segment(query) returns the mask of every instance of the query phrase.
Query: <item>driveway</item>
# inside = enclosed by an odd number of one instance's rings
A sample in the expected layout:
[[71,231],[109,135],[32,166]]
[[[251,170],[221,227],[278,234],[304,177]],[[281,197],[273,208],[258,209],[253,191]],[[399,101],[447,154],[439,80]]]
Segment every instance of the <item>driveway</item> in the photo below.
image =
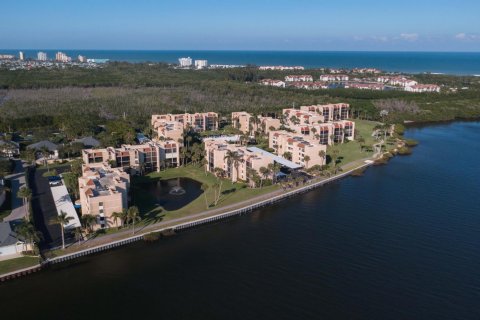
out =
[[[49,183],[48,179],[41,175],[48,170],[44,169],[34,169],[31,170],[28,178],[30,183],[30,187],[32,191],[32,206],[35,226],[43,235],[43,240],[40,245],[41,250],[49,249],[61,246],[61,227],[57,224],[51,224],[50,221],[58,215],[56,207]],[[60,173],[68,168],[56,167],[56,171]],[[68,242],[72,240],[67,238]]]
[[8,221],[21,220],[26,216],[27,212],[26,208],[23,204],[23,200],[17,197],[17,193],[19,189],[25,185],[25,173],[26,167],[21,160],[14,160],[15,164],[14,173],[4,178],[10,180],[11,190],[11,198],[12,210],[11,214],[4,218],[4,221]]

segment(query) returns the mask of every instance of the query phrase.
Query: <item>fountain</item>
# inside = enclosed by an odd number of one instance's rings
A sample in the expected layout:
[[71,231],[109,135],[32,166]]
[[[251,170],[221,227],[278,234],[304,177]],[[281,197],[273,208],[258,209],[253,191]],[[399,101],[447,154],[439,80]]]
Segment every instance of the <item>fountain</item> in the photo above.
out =
[[169,192],[170,195],[174,195],[177,196],[185,194],[186,192],[182,187],[178,186],[174,186]]
[[180,180],[181,179],[177,178],[176,185],[172,187],[170,191],[169,192],[170,196],[171,195],[179,196],[182,195],[186,193],[185,189],[183,189],[180,185]]

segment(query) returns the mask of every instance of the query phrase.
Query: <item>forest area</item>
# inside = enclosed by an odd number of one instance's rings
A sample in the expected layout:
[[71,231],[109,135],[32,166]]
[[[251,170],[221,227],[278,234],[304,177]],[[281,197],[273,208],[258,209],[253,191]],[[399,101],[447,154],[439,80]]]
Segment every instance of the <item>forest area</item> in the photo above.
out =
[[380,92],[345,89],[311,90],[266,87],[256,84],[258,80],[266,78],[282,79],[288,73],[306,73],[318,77],[322,70],[308,70],[292,72],[262,71],[252,67],[239,69],[215,70],[179,70],[165,64],[149,64],[109,63],[105,67],[91,70],[75,68],[48,70],[44,69],[10,71],[0,69],[0,132],[37,130],[60,131],[70,138],[96,134],[98,126],[121,122],[133,128],[141,130],[148,128],[150,116],[156,113],[168,113],[214,111],[229,119],[230,112],[243,110],[257,114],[274,114],[286,107],[335,102],[346,102],[350,104],[354,116],[367,119],[379,119],[379,106],[389,109],[390,120],[394,122],[409,120],[418,122],[451,120],[458,118],[476,118],[480,116],[480,79],[475,77],[436,75],[411,75],[420,81],[453,87],[466,87],[470,89],[456,92],[415,94],[401,91],[384,91]]

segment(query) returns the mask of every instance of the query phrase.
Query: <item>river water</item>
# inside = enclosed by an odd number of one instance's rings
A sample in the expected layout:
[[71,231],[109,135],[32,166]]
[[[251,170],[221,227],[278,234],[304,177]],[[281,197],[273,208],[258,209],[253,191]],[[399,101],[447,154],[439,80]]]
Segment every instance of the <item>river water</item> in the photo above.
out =
[[480,122],[457,122],[410,129],[406,135],[421,142],[411,156],[394,158],[387,166],[369,168],[363,177],[348,178],[242,217],[192,230],[153,244],[140,243],[54,267],[35,275],[0,285],[0,300],[2,319],[38,317],[52,319],[162,318],[170,319],[480,319],[480,313],[480,149]]

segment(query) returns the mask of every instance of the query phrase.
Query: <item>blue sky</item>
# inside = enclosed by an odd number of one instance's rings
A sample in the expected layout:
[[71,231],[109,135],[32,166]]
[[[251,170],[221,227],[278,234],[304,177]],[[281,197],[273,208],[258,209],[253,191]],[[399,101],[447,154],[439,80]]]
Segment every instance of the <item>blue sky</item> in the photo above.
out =
[[37,1],[23,0],[19,1],[6,1],[1,4],[0,35],[0,48],[23,49],[35,48],[50,49],[188,49],[204,50],[213,49],[238,50],[337,50],[428,51],[480,51],[480,0],[406,0],[398,1],[356,0],[205,0],[201,1],[185,0],[168,1],[158,0],[101,0],[59,1],[55,0]]

